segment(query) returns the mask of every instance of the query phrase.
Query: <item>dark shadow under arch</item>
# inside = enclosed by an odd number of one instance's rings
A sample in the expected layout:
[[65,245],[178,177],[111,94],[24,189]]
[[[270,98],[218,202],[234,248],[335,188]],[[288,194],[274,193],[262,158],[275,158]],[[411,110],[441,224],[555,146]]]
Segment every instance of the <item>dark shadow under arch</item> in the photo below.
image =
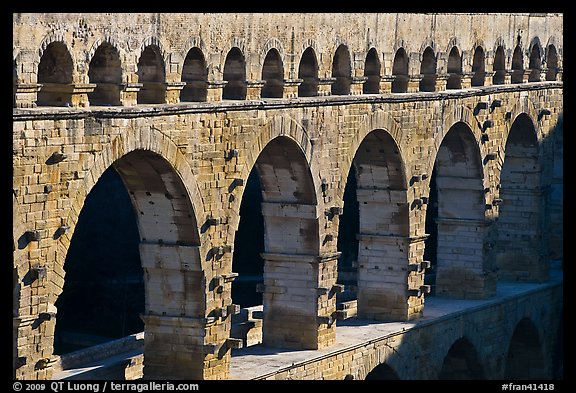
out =
[[467,338],[463,337],[453,343],[444,359],[443,364],[438,376],[438,380],[480,380],[485,379],[483,368],[479,360],[478,354],[475,348]]

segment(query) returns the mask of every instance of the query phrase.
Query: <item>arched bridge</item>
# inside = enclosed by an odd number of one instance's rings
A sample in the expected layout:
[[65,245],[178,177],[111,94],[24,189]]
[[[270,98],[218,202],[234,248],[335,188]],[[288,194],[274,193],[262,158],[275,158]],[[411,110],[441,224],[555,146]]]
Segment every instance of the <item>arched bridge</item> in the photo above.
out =
[[[61,344],[65,331],[78,329],[86,313],[98,322],[111,309],[139,292],[126,289],[131,279],[141,283],[141,309],[134,312],[144,322],[143,377],[159,379],[298,378],[511,378],[557,378],[562,308],[562,273],[552,261],[562,261],[562,47],[562,14],[13,14],[14,47],[13,132],[13,367],[15,379],[49,379],[60,374],[67,350]],[[100,272],[113,284],[115,271],[124,270],[122,293],[89,289]],[[274,352],[288,353],[284,366],[255,375],[243,374],[241,362],[265,371]],[[126,257],[110,244],[127,238],[134,234],[134,257]],[[431,349],[421,355],[431,366],[418,372],[407,365],[423,345]],[[119,195],[125,195],[133,231],[124,230]],[[100,228],[83,218],[91,205],[95,222],[111,214],[112,225]],[[104,292],[112,298],[103,306],[92,301]],[[125,268],[127,259],[137,260],[136,267]],[[99,257],[93,266],[81,261]]]

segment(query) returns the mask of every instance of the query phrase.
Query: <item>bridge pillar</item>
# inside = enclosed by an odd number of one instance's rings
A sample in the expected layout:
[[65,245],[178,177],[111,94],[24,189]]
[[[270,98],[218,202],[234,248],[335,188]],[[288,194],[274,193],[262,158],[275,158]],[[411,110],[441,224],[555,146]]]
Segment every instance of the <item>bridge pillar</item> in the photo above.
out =
[[180,102],[180,94],[182,90],[186,84],[186,82],[167,82],[165,85],[165,104],[175,104]]
[[420,81],[424,78],[424,74],[419,74],[415,75],[411,75],[408,77],[407,90],[408,93],[415,93],[419,92]]
[[217,102],[222,101],[223,91],[224,87],[229,82],[221,80],[214,80],[210,81],[207,81],[207,91],[206,102]]
[[363,93],[363,87],[364,83],[368,80],[368,77],[353,77],[351,81],[350,92],[351,95],[362,95]]
[[283,98],[297,98],[298,96],[298,88],[303,81],[303,79],[284,79],[283,94]]
[[470,88],[472,85],[472,79],[474,75],[474,73],[470,72],[466,73],[463,73],[461,77],[461,88],[464,89]]
[[123,106],[133,106],[137,105],[137,95],[143,85],[142,83],[124,83],[120,85],[120,101]]
[[482,219],[473,219],[438,217],[436,221],[438,226],[437,270],[436,277],[436,295],[445,297],[469,299],[480,299],[489,297],[494,295],[496,290],[496,273],[493,267],[494,262],[487,259],[484,254],[484,242],[487,231],[487,222]]
[[246,88],[246,100],[257,100],[261,98],[261,94],[262,88],[265,85],[266,81],[262,80],[247,80],[246,83],[247,87]]
[[485,72],[484,81],[484,86],[489,86],[493,85],[493,78],[495,74],[495,72],[493,71],[487,71]]
[[507,211],[505,217],[502,213],[498,223],[498,241],[496,247],[496,258],[499,269],[498,273],[499,279],[526,282],[544,282],[548,280],[549,269],[547,261],[547,247],[542,241],[542,232],[539,222],[539,211],[543,192],[534,184],[534,189],[530,188],[516,189],[512,188],[506,189],[502,188],[500,192],[502,199],[501,212]]
[[436,75],[435,86],[435,91],[437,92],[441,91],[445,91],[447,86],[447,82],[450,76],[449,74],[442,74],[440,75]]
[[264,265],[263,330],[263,344],[273,347],[300,349],[319,349],[327,347],[335,343],[335,333],[336,290],[337,261],[339,253],[328,255],[308,255],[263,253]]
[[37,94],[43,86],[37,83],[20,83],[15,86],[14,101],[14,107],[19,108],[32,108],[36,107]]
[[145,272],[145,290],[146,294],[145,313],[142,318],[145,324],[144,333],[144,379],[218,379],[227,375],[228,370],[226,365],[229,360],[229,353],[222,349],[227,335],[222,330],[221,325],[226,326],[220,317],[205,317],[205,285],[200,263],[199,247],[158,243],[140,243],[141,262]]
[[424,285],[424,271],[423,258],[425,237],[412,238],[403,236],[359,234],[358,279],[357,301],[358,305],[358,317],[368,319],[384,321],[404,321],[416,318],[422,315],[424,304],[424,295],[427,291]]
[[331,85],[336,82],[336,78],[332,77],[327,77],[329,78],[319,78],[318,81],[318,96],[327,96],[331,95]]
[[392,92],[392,84],[395,79],[401,77],[401,75],[384,75],[386,76],[381,76],[380,80],[379,93],[382,94],[388,94]]

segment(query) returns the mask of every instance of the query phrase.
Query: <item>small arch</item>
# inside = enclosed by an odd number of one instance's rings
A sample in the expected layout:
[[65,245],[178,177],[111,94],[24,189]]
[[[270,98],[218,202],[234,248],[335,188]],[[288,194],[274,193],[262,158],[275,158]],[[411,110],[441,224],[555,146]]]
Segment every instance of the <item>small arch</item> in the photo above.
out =
[[71,105],[71,95],[68,87],[73,81],[73,63],[72,58],[66,46],[63,42],[57,41],[49,44],[44,51],[40,60],[38,67],[38,83],[43,85],[37,95],[37,106],[62,106]]
[[396,372],[392,367],[385,363],[381,363],[369,372],[366,376],[365,380],[399,380],[398,374]]
[[558,69],[558,54],[555,46],[551,44],[548,48],[546,55],[546,64],[547,68],[546,75],[546,81],[554,81],[557,79]]
[[318,64],[316,54],[312,47],[308,47],[302,55],[299,65],[298,74],[298,78],[303,80],[302,81],[298,88],[298,97],[308,97],[317,96],[318,92]]
[[246,99],[247,90],[246,79],[246,65],[244,56],[239,47],[232,47],[227,55],[224,66],[223,79],[227,82],[223,90],[223,99],[234,100],[242,100]]
[[493,67],[494,74],[493,77],[493,85],[505,84],[506,69],[504,48],[502,46],[498,46],[495,53]]
[[404,48],[400,47],[395,54],[392,71],[393,76],[395,77],[392,83],[392,93],[403,93],[407,92],[408,80],[408,56]]
[[438,376],[438,380],[482,380],[486,378],[476,349],[466,337],[462,337],[453,343],[444,359],[443,364]]
[[471,83],[472,86],[484,86],[486,73],[485,70],[485,55],[484,50],[481,46],[477,46],[474,51],[473,59],[472,70],[473,75]]
[[351,59],[349,51],[347,46],[341,44],[337,49],[333,58],[332,67],[332,77],[337,79],[331,86],[331,91],[333,95],[349,95],[350,91],[352,74]]
[[140,56],[137,67],[138,82],[143,85],[137,94],[137,104],[159,104],[165,102],[165,79],[164,62],[160,52],[160,48],[156,44],[152,44],[145,47]]
[[87,94],[91,105],[121,105],[120,98],[120,85],[122,81],[122,71],[119,53],[114,46],[107,42],[103,42],[97,48],[89,64],[88,74],[89,82],[96,84],[94,91]]
[[378,94],[380,90],[380,76],[381,64],[379,59],[377,50],[375,48],[371,48],[367,54],[365,61],[364,75],[367,79],[363,86],[363,94]]
[[262,80],[265,81],[265,85],[263,86],[261,96],[264,98],[283,98],[283,87],[284,83],[283,78],[284,73],[282,60],[280,54],[277,49],[271,48],[268,52],[265,58],[262,70]]
[[186,83],[181,92],[180,98],[182,102],[199,102],[206,101],[207,97],[207,86],[208,70],[203,52],[199,47],[192,47],[188,52],[183,63],[182,78],[182,82]]
[[528,82],[540,82],[540,75],[542,64],[540,52],[540,45],[534,45],[530,53],[529,65],[530,72]]
[[512,73],[511,82],[512,84],[523,83],[523,78],[524,70],[522,50],[518,44],[514,50],[512,60]]
[[450,51],[448,58],[447,72],[449,73],[446,89],[461,89],[462,69],[462,61],[460,53],[457,47],[455,45]]
[[509,345],[506,357],[504,379],[511,380],[542,380],[549,379],[547,368],[547,364],[538,330],[532,321],[528,318],[524,318],[517,323]]
[[420,72],[423,76],[422,80],[420,82],[419,86],[419,90],[423,92],[431,92],[435,91],[436,78],[436,74],[437,60],[433,50],[431,47],[427,47],[424,51],[422,57]]

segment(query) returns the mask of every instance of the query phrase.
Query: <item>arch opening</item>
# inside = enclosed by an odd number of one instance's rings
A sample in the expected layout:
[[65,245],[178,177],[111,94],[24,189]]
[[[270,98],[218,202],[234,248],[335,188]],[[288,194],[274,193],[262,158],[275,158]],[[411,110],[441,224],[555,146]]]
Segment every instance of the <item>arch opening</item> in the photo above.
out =
[[104,43],[99,46],[90,62],[89,67],[88,75],[90,83],[96,84],[95,90],[87,94],[91,105],[121,105],[120,98],[120,85],[122,81],[122,73],[120,60],[118,52],[110,43]]
[[523,83],[524,73],[523,57],[522,52],[520,46],[516,46],[513,53],[512,62],[512,69],[511,82],[512,84]]
[[165,94],[166,90],[164,64],[159,48],[155,45],[149,45],[143,51],[138,62],[137,69],[138,81],[142,86],[137,94],[137,104],[161,104],[165,102]]
[[436,88],[436,76],[437,60],[433,50],[431,47],[427,47],[424,51],[422,56],[422,60],[420,70],[420,74],[423,76],[420,82],[419,86],[419,90],[425,92],[434,92]]
[[372,48],[368,53],[365,60],[365,64],[364,75],[367,79],[363,86],[363,94],[378,94],[380,89],[380,72],[381,66],[376,49]]
[[299,64],[298,77],[302,82],[298,87],[298,97],[308,97],[317,96],[318,92],[318,65],[315,52],[312,47],[308,47],[303,54]]
[[400,379],[394,369],[385,363],[381,363],[372,370],[367,374],[365,380],[398,380]]
[[528,80],[530,82],[540,82],[540,76],[542,65],[540,50],[538,45],[534,45],[531,51],[529,61],[529,66],[530,72]]
[[461,338],[453,343],[444,359],[442,367],[438,377],[439,380],[480,380],[485,379],[484,372],[476,350],[473,345],[469,342],[467,338]]
[[392,93],[403,93],[407,92],[408,82],[408,57],[404,48],[399,48],[396,52],[394,59],[392,73],[394,77],[392,84]]
[[71,106],[71,90],[70,85],[73,81],[73,64],[72,59],[65,45],[61,42],[52,42],[46,48],[40,60],[38,67],[38,83],[43,85],[37,95],[37,106]]
[[453,47],[450,52],[448,57],[447,72],[448,72],[447,89],[461,89],[462,71],[462,61],[461,56],[457,48]]
[[336,51],[333,59],[332,68],[332,77],[337,79],[331,86],[333,96],[334,95],[349,95],[351,86],[352,77],[351,60],[348,48],[344,45],[340,45]]
[[189,50],[184,61],[182,76],[182,82],[187,83],[182,90],[180,96],[181,101],[186,102],[202,102],[207,100],[207,83],[208,69],[206,65],[205,59],[201,49],[195,47]]
[[[425,241],[425,255],[432,263],[429,277],[424,280],[431,282],[435,295],[459,298],[482,298],[495,287],[495,283],[485,277],[485,265],[483,251],[483,235],[485,231],[484,210],[483,172],[479,149],[471,130],[465,123],[459,122],[452,126],[442,141],[435,160],[430,186],[430,198],[427,206],[426,223],[427,232],[431,235]],[[466,281],[467,285],[461,285],[462,280]]]
[[502,46],[498,46],[495,53],[493,67],[494,74],[493,77],[493,84],[495,85],[500,84],[504,84],[505,82],[506,71],[505,58],[504,50]]
[[524,318],[517,325],[512,336],[508,349],[506,358],[504,379],[512,380],[530,380],[549,379],[546,363],[539,334],[537,329],[531,320]]
[[557,79],[558,69],[558,54],[554,45],[549,45],[546,57],[546,63],[547,67],[546,74],[546,81],[554,81]]
[[223,99],[234,100],[242,100],[246,99],[247,90],[246,79],[246,65],[244,56],[239,48],[234,47],[227,54],[224,66],[223,79],[227,82],[223,90]]
[[484,86],[486,73],[485,70],[485,55],[484,51],[482,47],[479,46],[475,48],[473,57],[472,72],[473,74],[471,84],[473,86]]
[[264,98],[283,98],[283,88],[284,84],[283,75],[284,74],[282,61],[279,53],[277,49],[273,48],[268,51],[268,52],[264,61],[262,72],[262,78],[265,82],[265,85],[263,86],[261,96]]

